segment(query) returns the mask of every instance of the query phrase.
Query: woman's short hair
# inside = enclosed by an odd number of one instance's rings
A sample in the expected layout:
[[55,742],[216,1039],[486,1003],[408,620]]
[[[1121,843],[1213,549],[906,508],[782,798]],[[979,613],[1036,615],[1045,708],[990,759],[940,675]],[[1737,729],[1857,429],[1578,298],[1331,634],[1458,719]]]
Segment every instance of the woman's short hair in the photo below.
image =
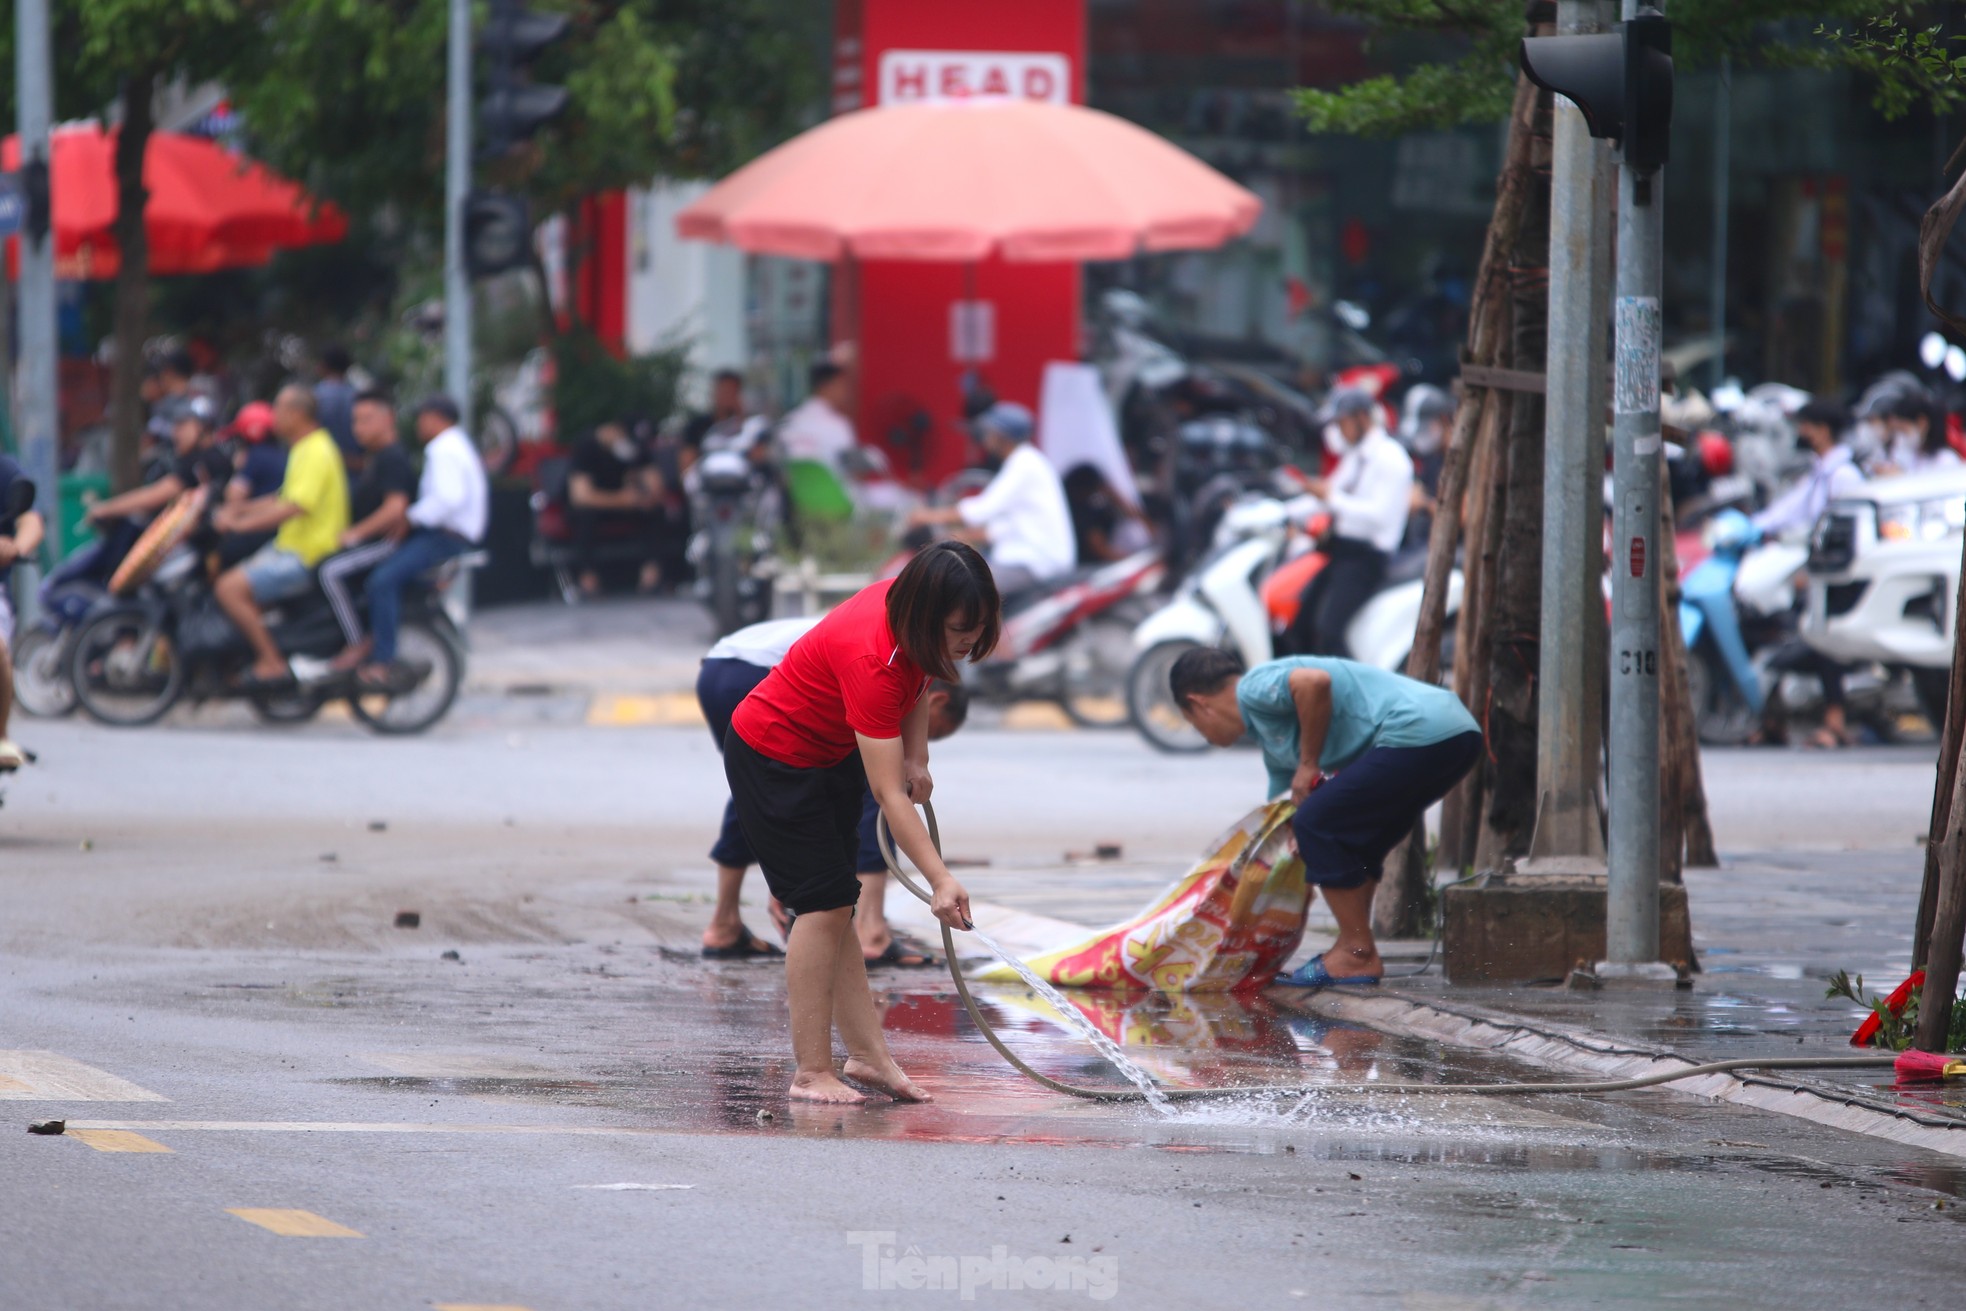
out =
[[965,627],[980,625],[983,631],[968,655],[972,663],[985,658],[995,647],[1001,627],[1001,599],[987,563],[973,547],[955,540],[940,540],[923,549],[905,566],[892,585],[885,601],[890,628],[903,652],[925,675],[953,682],[959,677],[946,651],[946,626],[954,621]]
[[1227,682],[1239,678],[1245,671],[1245,663],[1239,654],[1216,647],[1199,647],[1182,654],[1174,663],[1169,674],[1170,692],[1177,706],[1185,709],[1191,697],[1213,695]]

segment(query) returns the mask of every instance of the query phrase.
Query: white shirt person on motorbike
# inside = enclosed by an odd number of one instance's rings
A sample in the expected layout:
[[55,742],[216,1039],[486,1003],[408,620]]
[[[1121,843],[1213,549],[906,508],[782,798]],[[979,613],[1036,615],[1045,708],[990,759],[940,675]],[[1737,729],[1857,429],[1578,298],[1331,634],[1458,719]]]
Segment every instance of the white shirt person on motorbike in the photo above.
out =
[[1329,479],[1308,479],[1307,490],[1331,509],[1332,528],[1324,549],[1328,561],[1304,589],[1290,642],[1295,653],[1351,657],[1345,634],[1353,618],[1382,586],[1390,559],[1404,536],[1411,507],[1414,476],[1412,458],[1380,424],[1377,402],[1363,390],[1341,387],[1327,400],[1324,417],[1336,429],[1345,450]]
[[1069,574],[1076,562],[1076,541],[1062,481],[1045,456],[1030,444],[1035,422],[1028,408],[1000,401],[977,419],[981,441],[991,457],[1000,461],[1000,469],[983,491],[950,507],[919,508],[909,516],[908,526],[945,526],[957,529],[956,535],[977,542],[986,557],[1001,595],[1008,600],[1013,594]]

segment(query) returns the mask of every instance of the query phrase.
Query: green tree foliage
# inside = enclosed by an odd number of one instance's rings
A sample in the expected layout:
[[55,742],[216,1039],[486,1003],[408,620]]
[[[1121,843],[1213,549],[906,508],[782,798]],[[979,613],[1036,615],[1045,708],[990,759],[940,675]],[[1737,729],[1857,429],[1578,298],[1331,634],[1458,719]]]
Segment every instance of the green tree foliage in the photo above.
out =
[[[1683,68],[1710,64],[1726,53],[1737,62],[1792,67],[1847,68],[1867,76],[1876,109],[1894,119],[1921,103],[1942,110],[1959,102],[1957,62],[1946,55],[1936,32],[1910,26],[1933,6],[1906,0],[1671,0],[1662,6],[1674,23],[1675,58]],[[1524,34],[1523,0],[1330,0],[1328,8],[1366,20],[1377,35],[1447,37],[1456,54],[1331,90],[1300,89],[1293,94],[1312,131],[1379,137],[1505,118],[1517,73],[1518,43]]]
[[[725,171],[798,128],[823,92],[818,51],[824,26],[823,7],[761,0],[532,0],[531,8],[562,10],[572,19],[570,35],[543,54],[533,74],[569,89],[569,110],[512,158],[482,166],[481,176],[527,193],[539,213],[557,212],[582,195],[668,176],[706,176]],[[389,206],[412,221],[432,222],[441,204],[447,0],[283,0],[265,26],[269,55],[258,68],[237,70],[229,82],[258,154],[351,210]]]

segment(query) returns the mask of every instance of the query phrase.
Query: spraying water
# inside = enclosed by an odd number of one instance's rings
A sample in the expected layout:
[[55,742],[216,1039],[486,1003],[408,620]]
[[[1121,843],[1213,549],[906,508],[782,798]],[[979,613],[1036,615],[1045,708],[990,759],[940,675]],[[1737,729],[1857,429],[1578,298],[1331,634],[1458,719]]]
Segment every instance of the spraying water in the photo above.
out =
[[1131,1083],[1139,1089],[1146,1102],[1160,1115],[1171,1118],[1178,1114],[1175,1106],[1151,1076],[1130,1060],[1116,1043],[1096,1027],[1052,985],[1038,975],[1020,960],[980,930],[972,929],[971,933],[1014,971]]

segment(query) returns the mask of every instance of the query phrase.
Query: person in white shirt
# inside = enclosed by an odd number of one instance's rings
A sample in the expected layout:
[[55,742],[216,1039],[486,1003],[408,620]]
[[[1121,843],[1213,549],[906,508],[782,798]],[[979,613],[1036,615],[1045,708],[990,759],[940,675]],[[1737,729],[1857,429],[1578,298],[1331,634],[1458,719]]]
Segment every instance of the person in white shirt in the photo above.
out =
[[1765,538],[1810,534],[1831,500],[1850,494],[1863,485],[1865,478],[1841,437],[1848,420],[1841,410],[1825,402],[1811,401],[1796,411],[1789,421],[1796,431],[1798,444],[1809,450],[1814,457],[1808,474],[1752,517],[1755,526]]
[[[1846,411],[1823,401],[1809,401],[1789,418],[1800,444],[1815,454],[1809,474],[1753,517],[1753,523],[1766,539],[1811,534],[1830,502],[1860,489],[1865,479],[1842,435],[1850,423]],[[1781,672],[1814,674],[1821,684],[1824,704],[1822,726],[1808,739],[1812,746],[1831,748],[1847,745],[1853,740],[1847,725],[1844,682],[1845,668],[1795,635],[1780,644],[1768,658],[1768,668],[1778,673],[1764,706],[1763,721],[1752,741],[1778,743],[1787,739],[1789,712],[1783,700]]]
[[786,458],[816,461],[828,465],[845,486],[851,486],[845,457],[858,445],[848,413],[850,380],[845,370],[837,364],[823,361],[812,366],[809,375],[809,394],[806,400],[785,415],[778,428],[778,442]]
[[1076,562],[1076,538],[1061,478],[1044,455],[1029,444],[1035,424],[1028,408],[1001,401],[979,416],[977,424],[986,453],[1000,462],[999,470],[982,492],[951,507],[918,508],[910,517],[909,526],[945,526],[957,529],[956,535],[980,544],[1001,595],[1008,600],[1012,594],[1069,574]]
[[1377,402],[1367,393],[1356,388],[1340,388],[1326,401],[1324,421],[1336,429],[1344,450],[1330,477],[1309,479],[1306,490],[1326,504],[1332,515],[1331,532],[1323,548],[1327,562],[1303,591],[1290,639],[1293,653],[1351,658],[1345,632],[1358,612],[1380,589],[1392,554],[1404,536],[1411,507],[1414,476],[1412,458],[1381,426]]
[[[737,706],[824,616],[814,615],[762,622],[739,630],[715,643],[703,658],[696,689],[699,706],[720,753]],[[748,867],[757,862],[730,802],[726,802],[720,835],[710,854],[717,871],[717,894],[711,919],[702,936],[701,956],[711,960],[739,960],[783,955],[781,951],[743,925],[740,913],[741,886]],[[863,798],[857,871],[861,891],[853,922],[868,967],[920,968],[940,963],[925,952],[906,947],[895,938],[885,916],[886,864],[874,837],[878,807],[869,790]],[[967,718],[968,694],[961,684],[932,680],[925,696],[929,709],[928,740],[939,741],[955,733]],[[787,934],[789,919],[775,900],[771,904],[771,916],[782,934]]]
[[409,506],[400,545],[372,571],[366,586],[372,650],[356,675],[362,687],[395,693],[412,687],[430,672],[398,667],[397,654],[402,589],[413,579],[432,570],[483,541],[489,514],[488,479],[474,444],[460,426],[460,410],[450,397],[432,396],[418,406],[414,421],[416,434],[424,446],[424,463],[416,498]]
[[1886,462],[1876,471],[1882,474],[1915,474],[1958,468],[1963,463],[1959,454],[1949,443],[1947,413],[1930,395],[1922,391],[1896,394],[1882,413],[1891,434]]

